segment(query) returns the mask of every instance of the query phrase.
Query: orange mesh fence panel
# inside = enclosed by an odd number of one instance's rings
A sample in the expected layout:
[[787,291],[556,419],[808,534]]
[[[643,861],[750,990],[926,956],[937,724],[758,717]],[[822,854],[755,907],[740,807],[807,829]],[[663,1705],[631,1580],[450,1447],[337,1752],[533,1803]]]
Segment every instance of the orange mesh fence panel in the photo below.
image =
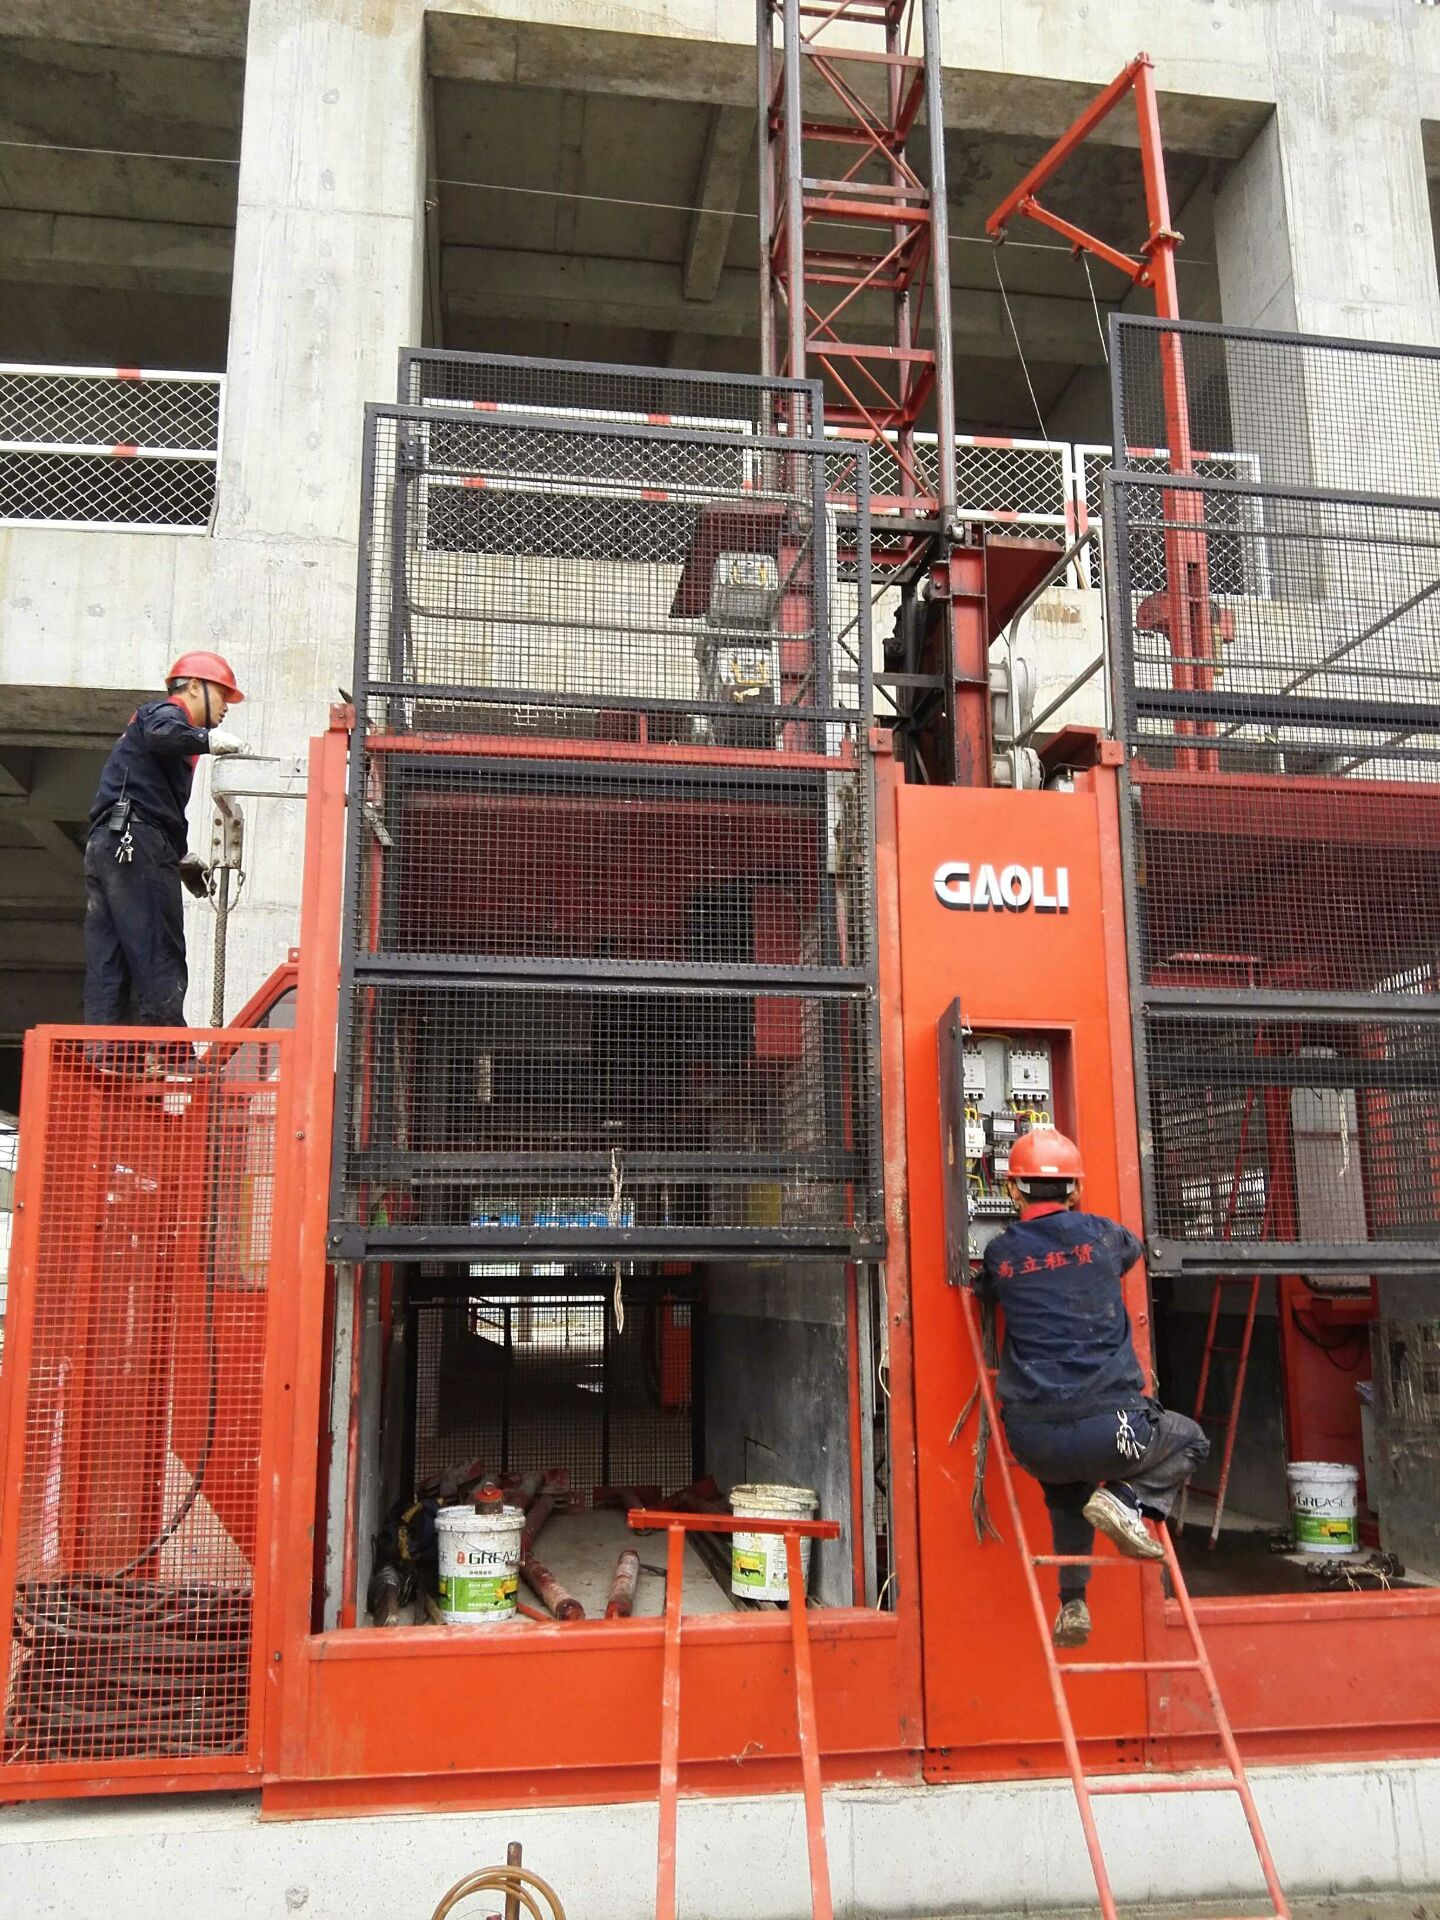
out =
[[37,1033],[28,1046],[21,1138],[22,1195],[28,1208],[11,1277],[3,1531],[0,1537],[0,1672],[5,1681],[0,1783],[105,1765],[105,1771],[242,1772],[259,1761],[251,1708],[261,1515],[262,1395],[286,1036],[138,1032]]

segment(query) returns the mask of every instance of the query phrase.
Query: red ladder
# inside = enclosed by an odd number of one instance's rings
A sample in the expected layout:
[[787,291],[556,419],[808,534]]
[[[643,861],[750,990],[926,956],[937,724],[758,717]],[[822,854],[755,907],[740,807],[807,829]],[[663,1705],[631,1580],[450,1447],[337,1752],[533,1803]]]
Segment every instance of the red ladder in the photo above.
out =
[[[1157,1567],[1162,1563],[1128,1560],[1118,1555],[1068,1556],[1032,1553],[1026,1534],[1013,1471],[999,1418],[992,1370],[986,1365],[980,1321],[972,1291],[961,1287],[962,1307],[975,1360],[983,1407],[988,1416],[1010,1518],[1019,1545],[1030,1603],[1043,1649],[1049,1685],[1104,1920],[1119,1920],[1092,1805],[1096,1797],[1121,1794],[1233,1792],[1238,1795],[1273,1907],[1263,1920],[1289,1920],[1289,1910],[1168,1530],[1158,1528],[1166,1567],[1192,1651],[1189,1659],[1114,1661],[1059,1661],[1051,1640],[1051,1630],[1036,1568],[1086,1564],[1096,1569]],[[1146,1777],[1092,1781],[1087,1775],[1067,1696],[1066,1683],[1073,1676],[1111,1673],[1194,1673],[1201,1677],[1229,1771],[1160,1780]]]
[[666,1530],[668,1538],[665,1615],[656,1910],[657,1920],[676,1920],[676,1906],[682,1602],[687,1532],[742,1533],[782,1536],[785,1540],[788,1593],[801,1596],[800,1604],[789,1605],[813,1920],[834,1920],[826,1837],[811,1653],[800,1539],[836,1539],[841,1531],[838,1522],[765,1519],[632,1508],[626,1518],[634,1531]]
[[[1219,1478],[1215,1487],[1204,1487],[1188,1483],[1183,1491],[1176,1523],[1177,1534],[1183,1531],[1189,1493],[1194,1492],[1215,1502],[1209,1541],[1212,1550],[1217,1544],[1226,1500],[1261,1284],[1261,1276],[1221,1275],[1215,1278],[1193,1417],[1200,1426],[1223,1431],[1224,1439]],[[1239,1346],[1221,1346],[1216,1343],[1224,1287],[1239,1283],[1250,1287],[1242,1336]],[[1215,1354],[1234,1357],[1237,1362],[1228,1415],[1208,1414],[1205,1409],[1212,1363]]]

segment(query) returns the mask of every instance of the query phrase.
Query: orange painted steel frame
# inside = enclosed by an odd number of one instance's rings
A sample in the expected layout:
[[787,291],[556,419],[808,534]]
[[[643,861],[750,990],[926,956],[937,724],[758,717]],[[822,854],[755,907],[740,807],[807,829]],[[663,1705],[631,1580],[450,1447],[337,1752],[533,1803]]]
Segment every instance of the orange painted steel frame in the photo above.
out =
[[[970,1520],[974,1424],[952,1443],[951,1432],[976,1380],[957,1297],[946,1284],[936,1026],[955,997],[976,1031],[1044,1033],[1057,1051],[1057,1118],[1077,1128],[1088,1166],[1083,1202],[1142,1231],[1118,830],[1118,746],[1100,744],[1101,765],[1079,776],[1075,794],[897,787],[892,794],[898,817],[898,897],[902,957],[903,1057],[887,1026],[886,1078],[903,1072],[916,1403],[927,1779],[976,1779],[1064,1771],[1058,1735],[1015,1542],[978,1544]],[[1440,1591],[1213,1599],[1194,1601],[1223,1696],[1248,1760],[1440,1753],[1440,1674],[1431,1655],[1440,1618]],[[1123,1675],[1098,1677],[1074,1705],[1087,1766],[1129,1768],[1207,1763],[1217,1751],[1190,1692],[1171,1680]],[[1183,1658],[1183,1623],[1176,1607],[1127,1568],[1113,1570],[1096,1598],[1095,1659]],[[952,859],[1069,869],[1069,913],[947,910],[934,893],[935,868]],[[1143,1266],[1127,1277],[1127,1297],[1142,1348],[1149,1349],[1148,1298]],[[1021,1496],[1033,1538],[1048,1537],[1039,1488],[1022,1477]],[[881,889],[889,884],[887,837],[881,830]],[[1325,1678],[1343,1671],[1356,1682],[1340,1688]]]
[[[317,1438],[324,1430],[327,1293],[348,1276],[327,1273],[325,1244],[339,959],[348,716],[337,711],[331,731],[312,748],[297,1023],[292,1049],[296,1098],[292,1121],[301,1203],[293,1264],[276,1290],[275,1377],[288,1406],[291,1458],[280,1474],[283,1508],[272,1551],[273,1605],[266,1655],[264,1810],[289,1816],[361,1808],[468,1806],[654,1797],[660,1762],[664,1621],[657,1619],[531,1624],[498,1633],[417,1629],[311,1631],[316,1532],[321,1511],[316,1484]],[[825,1777],[830,1782],[919,1778],[919,1619],[902,1157],[892,1154],[886,1173],[893,1251],[886,1272],[892,1466],[891,1547],[897,1610],[830,1609],[812,1616],[810,1638]],[[749,1614],[686,1619],[685,1721],[678,1767],[683,1789],[730,1792],[800,1784],[800,1755],[793,1703],[791,1624],[781,1615]],[[881,852],[880,987],[887,1024],[899,1033],[899,987],[893,827]],[[889,1139],[903,1134],[896,1082],[886,1084]],[[881,791],[881,820],[894,819],[889,783]]]
[[[1168,321],[1181,317],[1174,257],[1182,240],[1171,221],[1153,64],[1147,53],[1138,54],[1047,152],[986,220],[986,232],[999,243],[1013,217],[1029,218],[1070,240],[1077,254],[1091,253],[1153,293],[1157,316]],[[1041,205],[1036,195],[1103,121],[1132,94],[1135,102],[1148,232],[1137,259]],[[1217,645],[1208,578],[1208,554],[1203,501],[1192,491],[1178,490],[1165,495],[1166,627],[1176,690],[1210,690]],[[1194,471],[1182,341],[1174,333],[1164,333],[1159,348],[1170,469],[1179,475]],[[1219,759],[1214,750],[1183,746],[1176,751],[1177,768],[1216,771]],[[1183,721],[1176,726],[1180,735],[1214,733],[1214,723]],[[1124,459],[1125,449],[1117,446],[1116,459]]]

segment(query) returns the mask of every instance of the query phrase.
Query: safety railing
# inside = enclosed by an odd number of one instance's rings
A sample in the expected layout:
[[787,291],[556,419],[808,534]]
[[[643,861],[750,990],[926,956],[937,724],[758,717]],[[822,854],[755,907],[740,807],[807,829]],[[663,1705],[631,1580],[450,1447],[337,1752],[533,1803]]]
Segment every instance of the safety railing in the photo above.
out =
[[233,1782],[259,1766],[259,1723],[252,1709],[264,1657],[255,1626],[263,1615],[270,1473],[262,1453],[262,1390],[270,1333],[270,1268],[289,1231],[280,1143],[287,1138],[288,1033],[129,1029],[36,1028],[27,1038],[21,1120],[21,1199],[10,1279],[10,1323],[0,1394],[0,1794],[19,1798],[102,1769],[146,1792]]
[[214,507],[221,434],[223,375],[126,368],[0,363],[0,524],[167,532],[208,530]]
[[[1113,461],[1110,445],[1000,436],[957,435],[957,521],[1018,537],[1061,540],[1067,545],[1093,528],[1098,536],[1078,555],[1064,584],[1099,590],[1103,577],[1103,478]],[[889,442],[871,443],[871,510],[876,536],[883,542],[886,517],[930,509],[938,479],[937,443],[934,434],[916,433],[912,476],[920,497],[906,500],[902,483],[905,469],[896,449]],[[1266,553],[1249,501],[1238,498],[1233,505],[1235,540],[1218,539],[1212,561],[1212,589],[1217,593],[1264,595],[1270,590]],[[1200,478],[1252,482],[1259,478],[1254,456],[1224,450],[1193,453],[1193,470]],[[1161,474],[1169,470],[1169,453],[1164,447],[1129,448],[1128,469]],[[1157,547],[1147,571],[1158,578],[1163,572],[1163,556]],[[866,439],[859,431],[842,429],[829,436],[840,439]]]

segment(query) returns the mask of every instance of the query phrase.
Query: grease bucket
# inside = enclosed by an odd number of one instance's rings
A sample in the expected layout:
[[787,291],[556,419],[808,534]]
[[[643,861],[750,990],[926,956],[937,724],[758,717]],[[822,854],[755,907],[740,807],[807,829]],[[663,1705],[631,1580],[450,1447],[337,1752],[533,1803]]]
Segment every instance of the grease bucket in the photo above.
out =
[[436,1515],[440,1611],[444,1624],[486,1626],[511,1621],[516,1613],[524,1513],[517,1507],[504,1506],[485,1512],[467,1503],[441,1509]]
[[1286,1469],[1296,1548],[1306,1553],[1342,1556],[1355,1551],[1358,1544],[1357,1518],[1358,1468],[1341,1463],[1297,1461],[1289,1464]]
[[[782,1535],[737,1533],[732,1536],[731,1591],[740,1597],[784,1602],[789,1596],[785,1541]],[[735,1486],[729,1501],[735,1517],[813,1520],[820,1504],[814,1489],[770,1483]],[[803,1576],[808,1581],[812,1540],[804,1537],[799,1541]]]

